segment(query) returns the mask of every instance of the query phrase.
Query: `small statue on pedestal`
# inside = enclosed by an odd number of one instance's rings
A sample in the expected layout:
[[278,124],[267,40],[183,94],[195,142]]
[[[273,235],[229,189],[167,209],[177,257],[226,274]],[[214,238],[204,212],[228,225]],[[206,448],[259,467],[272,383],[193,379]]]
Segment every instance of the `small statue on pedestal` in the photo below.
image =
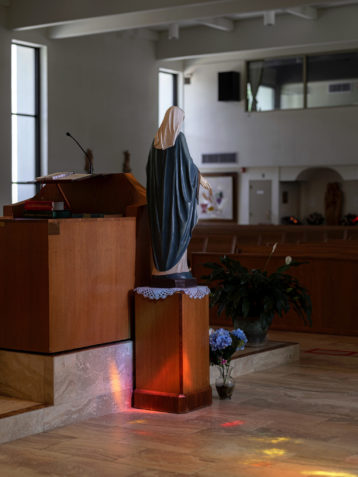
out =
[[197,206],[198,190],[200,183],[211,192],[211,187],[202,177],[190,155],[184,134],[180,131],[184,117],[184,111],[173,105],[167,111],[154,139],[149,155],[147,166],[147,197],[154,266],[152,274],[152,286],[161,287],[185,287],[196,286],[196,280],[192,276],[187,263],[187,248],[191,239],[192,231],[197,222]]
[[130,154],[128,150],[127,150],[123,152],[124,156],[124,158],[122,170],[123,173],[130,173],[132,170],[130,164]]

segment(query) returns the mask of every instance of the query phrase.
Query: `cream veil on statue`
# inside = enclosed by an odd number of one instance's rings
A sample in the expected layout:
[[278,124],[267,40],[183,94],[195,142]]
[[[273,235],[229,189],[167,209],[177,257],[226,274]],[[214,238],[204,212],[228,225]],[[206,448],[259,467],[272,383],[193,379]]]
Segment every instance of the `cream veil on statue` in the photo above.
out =
[[185,114],[183,110],[176,106],[171,106],[166,112],[162,122],[160,126],[154,139],[154,148],[164,150],[170,147],[174,146],[176,140],[181,128],[184,118]]

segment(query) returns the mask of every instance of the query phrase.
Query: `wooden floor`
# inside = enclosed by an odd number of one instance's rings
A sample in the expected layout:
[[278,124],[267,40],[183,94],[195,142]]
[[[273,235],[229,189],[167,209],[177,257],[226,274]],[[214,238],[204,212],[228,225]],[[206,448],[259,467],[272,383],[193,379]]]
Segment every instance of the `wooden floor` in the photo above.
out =
[[184,415],[173,415],[135,411],[93,419],[0,446],[0,477],[55,476],[95,477],[118,476],[183,476],[224,477],[228,476],[249,477],[297,477],[301,476],[346,477],[358,477],[358,338],[313,335],[296,333],[273,332],[270,339],[297,341],[301,343],[301,361],[244,376],[238,380],[232,401],[219,401],[214,390],[214,401],[211,407]]

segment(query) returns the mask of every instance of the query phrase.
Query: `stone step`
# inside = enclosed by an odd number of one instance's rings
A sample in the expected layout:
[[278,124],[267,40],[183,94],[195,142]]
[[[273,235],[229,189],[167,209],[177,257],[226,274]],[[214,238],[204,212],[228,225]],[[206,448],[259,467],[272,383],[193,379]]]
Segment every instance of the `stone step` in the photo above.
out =
[[130,408],[133,384],[132,379],[133,350],[131,340],[117,343],[50,355],[4,350],[0,350],[0,395],[2,399],[4,412],[0,421],[0,444],[82,420],[107,414],[124,411]]
[[[244,350],[236,352],[230,364],[233,368],[231,375],[234,379],[246,374],[282,365],[299,360],[300,354],[300,348],[298,343],[273,341],[267,341],[262,347],[246,347]],[[220,375],[215,366],[210,366],[210,383],[214,385],[216,378]]]
[[[132,366],[133,354],[132,343],[128,341],[99,347],[51,356],[45,356],[0,350],[0,433],[0,444],[29,435],[45,431],[81,420],[106,414],[128,411],[131,407],[132,383]],[[239,352],[237,358],[232,360],[234,378],[249,373],[285,364],[299,359],[299,345],[295,343],[269,342],[263,348],[248,348]],[[211,367],[211,384],[215,382],[217,371]],[[19,397],[9,397],[5,395],[10,390],[17,393]]]
[[35,410],[40,409],[47,406],[45,403],[41,403],[33,401],[30,401],[12,397],[0,395],[0,419],[27,412]]

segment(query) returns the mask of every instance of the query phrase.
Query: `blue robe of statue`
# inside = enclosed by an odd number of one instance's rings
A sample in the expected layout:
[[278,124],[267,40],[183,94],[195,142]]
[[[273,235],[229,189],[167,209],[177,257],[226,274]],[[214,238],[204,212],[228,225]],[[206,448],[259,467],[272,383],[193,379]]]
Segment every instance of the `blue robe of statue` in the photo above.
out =
[[180,132],[173,146],[163,150],[157,149],[152,145],[147,164],[147,200],[152,242],[153,258],[156,269],[160,271],[169,270],[179,262],[186,250],[190,241],[193,229],[197,221],[197,193],[199,185],[199,172],[190,155],[184,134]]

